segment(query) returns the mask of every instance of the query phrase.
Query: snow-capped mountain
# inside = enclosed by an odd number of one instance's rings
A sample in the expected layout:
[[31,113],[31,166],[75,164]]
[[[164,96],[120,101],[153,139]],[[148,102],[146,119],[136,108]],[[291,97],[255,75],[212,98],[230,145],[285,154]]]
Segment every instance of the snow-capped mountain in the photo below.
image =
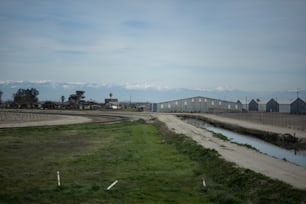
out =
[[[196,96],[204,96],[219,99],[233,101],[241,100],[243,104],[248,100],[260,98],[260,99],[281,98],[288,99],[297,97],[296,91],[261,92],[250,92],[238,90],[232,90],[219,87],[215,89],[208,90],[180,88],[176,89],[157,87],[147,84],[125,84],[123,85],[107,84],[72,82],[34,81],[36,82],[24,81],[0,81],[0,89],[3,93],[2,98],[3,101],[13,99],[13,94],[20,88],[26,89],[29,88],[35,88],[40,92],[38,97],[40,101],[50,100],[55,101],[60,101],[63,95],[66,99],[77,90],[81,90],[85,91],[85,100],[89,100],[99,102],[103,102],[105,98],[109,98],[109,93],[112,93],[113,98],[117,98],[121,101],[142,102],[158,102]],[[300,97],[305,98],[306,94],[306,91],[299,90]]]

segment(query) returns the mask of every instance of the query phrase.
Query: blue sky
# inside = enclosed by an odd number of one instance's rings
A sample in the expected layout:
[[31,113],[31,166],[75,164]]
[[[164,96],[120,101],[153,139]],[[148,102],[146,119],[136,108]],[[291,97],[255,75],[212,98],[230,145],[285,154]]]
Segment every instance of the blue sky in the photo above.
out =
[[0,0],[0,80],[25,81],[35,81],[48,80],[60,82],[85,82],[107,84],[124,84],[131,87],[144,88],[153,87],[160,88],[223,89],[237,89],[251,91],[268,91],[306,89],[306,0],[255,0],[232,0],[217,1],[211,0],[165,0],[157,1],[128,0],[122,1],[84,0],[34,0]]

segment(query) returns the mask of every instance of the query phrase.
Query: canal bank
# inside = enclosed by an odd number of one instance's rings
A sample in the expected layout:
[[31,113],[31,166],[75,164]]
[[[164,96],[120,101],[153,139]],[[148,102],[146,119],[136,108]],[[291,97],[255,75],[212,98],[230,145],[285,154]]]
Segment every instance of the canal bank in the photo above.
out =
[[[306,167],[306,151],[301,151],[289,150],[264,141],[260,139],[243,134],[238,133],[218,127],[216,127],[205,122],[204,121],[190,118],[183,120],[186,122],[196,127],[208,130],[214,133],[219,137],[221,137],[221,139],[236,143],[250,148],[254,148],[259,151],[270,156],[290,162],[299,165]],[[223,134],[220,136],[218,135]]]
[[178,114],[154,114],[153,116],[157,118],[161,122],[165,123],[168,129],[178,134],[183,134],[191,138],[204,148],[213,149],[219,153],[221,157],[228,161],[235,163],[237,166],[252,170],[270,177],[276,179],[283,181],[297,188],[306,189],[306,167],[301,166],[293,164],[284,160],[275,158],[251,149],[226,141],[221,140],[218,138],[212,136],[212,133],[204,129],[198,128],[181,120],[181,119],[175,116]]
[[265,125],[257,124],[252,124],[245,121],[241,121],[233,119],[226,118],[222,118],[211,114],[179,114],[176,116],[183,118],[193,118],[199,120],[201,120],[205,122],[221,128],[227,129],[238,133],[250,135],[265,141],[287,149],[306,150],[306,142],[305,133],[298,130],[282,128],[280,127],[273,127]]

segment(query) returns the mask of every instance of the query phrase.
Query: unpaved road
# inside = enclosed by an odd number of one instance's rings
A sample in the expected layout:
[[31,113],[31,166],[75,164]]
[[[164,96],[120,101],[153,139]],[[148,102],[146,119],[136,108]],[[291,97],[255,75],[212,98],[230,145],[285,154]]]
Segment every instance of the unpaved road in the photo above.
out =
[[219,152],[219,153],[225,160],[233,162],[241,167],[250,169],[256,172],[261,173],[269,177],[283,181],[297,188],[306,189],[306,167],[299,166],[258,152],[254,150],[225,141],[213,137],[211,133],[203,129],[197,128],[191,125],[184,122],[174,115],[168,114],[156,114],[155,116],[161,121],[167,125],[169,129],[175,131],[176,133],[183,134],[190,137],[204,147],[214,149]]
[[70,124],[74,124],[87,123],[92,121],[92,119],[86,117],[78,116],[55,115],[49,115],[35,116],[33,121],[32,116],[25,117],[25,119],[20,119],[20,115],[18,113],[17,116],[11,116],[12,118],[17,117],[19,117],[19,119],[12,121],[7,120],[3,121],[0,121],[0,128],[7,128],[26,127],[47,126],[57,125]]
[[39,126],[46,126],[59,125],[76,124],[94,122],[101,122],[105,123],[118,121],[128,117],[121,114],[108,112],[96,111],[79,111],[63,110],[65,111],[59,110],[10,110],[0,109],[0,128],[28,127],[30,126],[34,127]]

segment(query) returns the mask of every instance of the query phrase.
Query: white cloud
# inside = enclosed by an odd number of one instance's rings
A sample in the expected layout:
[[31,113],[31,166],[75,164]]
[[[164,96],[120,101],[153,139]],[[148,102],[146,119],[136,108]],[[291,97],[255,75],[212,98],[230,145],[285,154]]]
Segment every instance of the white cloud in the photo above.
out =
[[47,83],[52,83],[52,81],[50,80],[38,80],[34,81],[29,81],[32,83],[44,84]]
[[215,90],[220,91],[232,91],[233,89],[229,87],[225,86],[219,86],[215,88]]
[[127,83],[123,86],[127,89],[134,90],[140,90],[151,89],[162,90],[169,89],[168,87],[164,87],[159,85],[151,84],[150,84],[146,82],[142,83]]
[[3,85],[7,85],[12,81],[6,80],[0,80],[0,84]]

